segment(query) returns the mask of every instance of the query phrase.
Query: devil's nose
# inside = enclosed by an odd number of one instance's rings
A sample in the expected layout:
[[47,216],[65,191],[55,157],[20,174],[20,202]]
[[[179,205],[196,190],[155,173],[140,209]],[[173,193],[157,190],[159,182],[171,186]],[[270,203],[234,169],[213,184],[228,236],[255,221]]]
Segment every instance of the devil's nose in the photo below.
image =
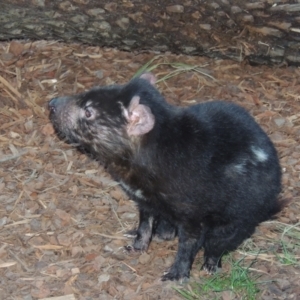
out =
[[51,111],[55,111],[56,106],[59,98],[53,98],[49,101],[48,106],[49,110]]
[[52,98],[49,102],[49,108],[51,109],[53,106],[54,108],[57,102],[58,98]]

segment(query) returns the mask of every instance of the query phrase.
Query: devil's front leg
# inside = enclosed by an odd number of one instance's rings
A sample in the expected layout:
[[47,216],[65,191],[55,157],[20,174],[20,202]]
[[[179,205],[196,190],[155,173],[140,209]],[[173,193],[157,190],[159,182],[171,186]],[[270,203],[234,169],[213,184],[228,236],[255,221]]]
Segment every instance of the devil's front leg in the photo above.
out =
[[145,251],[147,250],[152,238],[153,226],[154,220],[154,216],[149,211],[139,208],[139,224],[137,229],[129,231],[126,236],[134,236],[134,241],[132,246],[127,246],[126,249],[130,251],[132,250],[137,251]]
[[[152,233],[152,240],[155,236],[158,240],[174,240],[177,235],[177,228],[167,220],[162,217],[163,216],[157,215],[154,218]],[[123,235],[130,238],[135,238],[137,235],[138,228],[134,228],[134,229],[128,231]]]
[[162,278],[163,281],[170,280],[180,280],[184,281],[188,279],[190,275],[190,271],[195,257],[200,248],[203,246],[204,239],[204,235],[200,228],[198,232],[192,233],[182,226],[178,227],[178,237],[179,241],[177,255],[176,253],[175,261],[166,274]]

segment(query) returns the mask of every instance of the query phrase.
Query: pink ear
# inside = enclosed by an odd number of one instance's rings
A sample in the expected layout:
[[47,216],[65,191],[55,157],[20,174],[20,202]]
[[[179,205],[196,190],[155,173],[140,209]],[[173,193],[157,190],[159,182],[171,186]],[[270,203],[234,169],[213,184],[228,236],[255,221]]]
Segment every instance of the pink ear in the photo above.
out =
[[134,96],[131,101],[129,105],[128,109],[126,109],[125,116],[128,122],[127,129],[127,131],[128,135],[139,136],[148,133],[154,126],[155,122],[155,118],[151,111],[151,109],[147,106],[139,103],[140,101],[140,97],[138,96]]
[[150,73],[142,73],[144,74],[140,75],[140,78],[144,79],[151,83],[153,85],[155,85],[156,81],[156,78],[154,74]]

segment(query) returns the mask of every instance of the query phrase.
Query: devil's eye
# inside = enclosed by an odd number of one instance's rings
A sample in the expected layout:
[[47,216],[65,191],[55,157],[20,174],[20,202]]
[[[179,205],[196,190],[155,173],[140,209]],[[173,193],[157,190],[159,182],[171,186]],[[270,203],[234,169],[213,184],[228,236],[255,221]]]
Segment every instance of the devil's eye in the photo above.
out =
[[85,110],[85,117],[88,119],[92,117],[92,109],[90,107],[86,107]]

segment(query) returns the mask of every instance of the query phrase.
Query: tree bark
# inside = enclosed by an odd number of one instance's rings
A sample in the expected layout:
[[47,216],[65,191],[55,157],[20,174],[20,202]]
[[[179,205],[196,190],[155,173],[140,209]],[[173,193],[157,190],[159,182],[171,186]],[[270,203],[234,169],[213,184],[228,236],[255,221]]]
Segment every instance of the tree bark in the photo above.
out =
[[239,61],[247,60],[253,64],[277,64],[286,63],[292,65],[300,65],[300,0],[254,0],[250,1],[240,0],[163,0],[100,0],[0,0],[0,40],[29,38],[34,39],[53,39],[68,42],[81,42],[93,45],[115,47],[126,51],[143,50],[167,51],[192,55],[205,55],[210,57],[229,58]]

